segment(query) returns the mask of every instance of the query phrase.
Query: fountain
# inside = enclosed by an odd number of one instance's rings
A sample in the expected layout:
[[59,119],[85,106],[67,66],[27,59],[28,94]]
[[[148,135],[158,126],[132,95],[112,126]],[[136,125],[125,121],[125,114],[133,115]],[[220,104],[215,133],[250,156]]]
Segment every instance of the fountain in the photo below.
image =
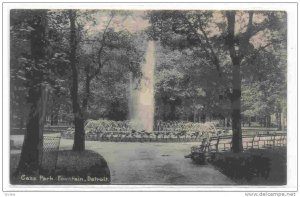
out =
[[131,99],[131,103],[129,107],[130,109],[130,116],[132,124],[132,128],[139,131],[145,130],[147,132],[153,132],[154,116],[154,79],[155,57],[155,41],[148,41],[148,44],[145,58],[145,62],[142,66],[142,70],[143,76],[140,83],[140,87],[136,89],[132,87],[134,82],[130,82]]

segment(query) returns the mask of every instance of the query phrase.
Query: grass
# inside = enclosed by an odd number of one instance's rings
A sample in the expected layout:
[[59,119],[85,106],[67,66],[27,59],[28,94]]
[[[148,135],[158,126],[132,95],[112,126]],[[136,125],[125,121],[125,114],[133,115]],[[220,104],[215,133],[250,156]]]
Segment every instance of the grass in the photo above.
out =
[[215,166],[223,173],[233,180],[239,184],[250,185],[286,185],[287,178],[286,151],[286,147],[279,147],[281,148],[269,149],[254,149],[246,150],[240,153],[233,153],[229,152],[219,153],[215,154],[210,162]]
[[64,185],[73,184],[110,184],[110,171],[108,167],[107,163],[104,158],[100,155],[92,151],[75,152],[70,150],[58,151],[58,158],[55,170],[50,170],[53,169],[55,164],[51,159],[55,159],[55,155],[51,154],[46,155],[46,159],[43,160],[43,166],[44,168],[40,171],[39,175],[31,176],[23,174],[13,176],[20,158],[20,154],[11,154],[10,166],[11,178],[11,184],[38,185],[47,185],[66,184]]

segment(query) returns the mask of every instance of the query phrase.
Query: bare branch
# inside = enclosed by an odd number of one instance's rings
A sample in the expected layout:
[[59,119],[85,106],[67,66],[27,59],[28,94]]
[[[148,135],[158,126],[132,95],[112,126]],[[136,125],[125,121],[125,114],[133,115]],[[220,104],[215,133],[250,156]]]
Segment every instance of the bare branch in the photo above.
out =
[[101,70],[101,68],[103,68],[109,60],[107,57],[103,62],[99,63],[101,64],[101,67],[99,67],[95,70],[94,74],[90,75],[90,80],[94,79],[100,72]]
[[103,50],[105,44],[106,34],[106,33],[111,22],[114,16],[114,14],[111,14],[111,17],[106,26],[103,32],[101,43],[101,46],[98,52],[99,57],[100,56]]
[[[229,49],[230,56],[232,60],[236,59],[238,57],[236,52],[235,49],[235,14],[237,14],[233,11],[226,11],[227,23],[227,31],[226,42]],[[233,62],[232,62],[233,64],[235,63]]]
[[[249,55],[244,58],[242,63],[244,63],[246,60],[251,59],[256,59],[257,55],[262,51],[265,50],[265,49],[275,43],[273,42],[275,41],[271,42],[270,42],[259,48],[253,53]],[[275,42],[277,42],[279,43],[285,40],[279,40]]]
[[98,52],[98,67],[95,73],[93,74],[96,75],[100,72],[100,71],[103,66],[101,62],[101,55],[105,45],[106,35],[108,28],[111,22],[115,15],[112,13],[110,18],[103,32],[101,42],[101,46]]
[[249,11],[249,18],[246,34],[246,40],[249,40],[252,34],[253,28],[253,19],[254,13],[253,11]]
[[248,47],[249,49],[250,42],[249,42],[251,38],[259,32],[265,29],[266,27],[264,25],[260,25],[254,26],[253,23],[253,19],[254,13],[253,11],[249,11],[249,20],[246,32],[241,36],[240,37],[240,41],[241,58],[246,55],[247,51]]
[[187,23],[188,23],[190,29],[197,38],[198,43],[203,46],[202,48],[206,54],[208,58],[209,57],[210,57],[212,61],[215,65],[218,72],[219,72],[219,76],[221,76],[220,69],[219,61],[217,57],[215,56],[211,57],[211,55],[207,49],[202,42],[199,34],[195,28],[188,19],[185,15],[182,15]]
[[213,63],[215,64],[216,68],[219,73],[219,76],[221,76],[220,65],[219,60],[214,50],[206,33],[203,27],[203,25],[201,21],[200,17],[198,14],[198,18],[199,26],[200,30],[204,36],[204,37],[206,41],[206,43],[209,48],[211,52],[212,58]]

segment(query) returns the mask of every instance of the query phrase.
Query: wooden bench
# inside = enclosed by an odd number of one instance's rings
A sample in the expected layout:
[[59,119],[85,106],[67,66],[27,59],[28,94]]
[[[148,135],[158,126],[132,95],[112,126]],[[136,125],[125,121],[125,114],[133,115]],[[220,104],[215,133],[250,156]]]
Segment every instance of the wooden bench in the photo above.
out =
[[[229,151],[232,149],[232,136],[214,136],[207,138],[203,138],[202,143],[198,146],[193,146],[191,149],[191,154],[186,158],[191,158],[194,160],[195,158],[203,163],[205,163],[207,159],[212,157],[216,153],[222,152]],[[245,150],[250,149],[262,149],[286,146],[286,133],[278,133],[274,134],[268,134],[248,135],[244,135],[242,136],[243,142],[243,147]]]
[[287,140],[287,134],[285,133],[277,133],[275,137],[274,138],[274,145],[275,147],[279,147],[286,146],[286,141],[287,143],[286,138]]
[[211,136],[207,141],[206,147],[207,146],[206,150],[209,152],[215,152],[226,151],[231,150],[232,146],[232,137],[230,136]]
[[271,148],[274,147],[274,139],[275,135],[261,134],[258,135],[259,139],[259,144],[258,142],[259,147],[257,147],[263,149],[267,148]]
[[244,135],[242,136],[243,140],[243,149],[245,150],[249,149],[253,149],[254,145],[254,143],[255,135]]
[[232,137],[230,136],[219,136],[218,147],[218,151],[222,151],[222,152],[226,151],[230,151],[232,147]]

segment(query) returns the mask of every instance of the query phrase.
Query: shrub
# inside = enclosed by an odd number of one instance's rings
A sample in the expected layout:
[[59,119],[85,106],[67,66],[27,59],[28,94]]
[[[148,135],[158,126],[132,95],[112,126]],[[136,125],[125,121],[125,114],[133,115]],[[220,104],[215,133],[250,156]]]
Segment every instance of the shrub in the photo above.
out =
[[260,154],[257,152],[243,152],[238,154],[230,153],[216,154],[214,159],[212,161],[213,164],[220,168],[223,173],[230,177],[234,179],[245,179],[248,181],[254,178],[255,177],[262,177],[267,178],[269,174],[270,168],[270,158],[264,156],[264,155]]
[[239,153],[223,152],[225,153],[217,153],[211,158],[211,163],[220,169],[220,171],[229,177],[242,183],[257,184],[285,184],[286,180],[286,154],[284,150],[274,149],[257,150],[247,150],[243,152]]

